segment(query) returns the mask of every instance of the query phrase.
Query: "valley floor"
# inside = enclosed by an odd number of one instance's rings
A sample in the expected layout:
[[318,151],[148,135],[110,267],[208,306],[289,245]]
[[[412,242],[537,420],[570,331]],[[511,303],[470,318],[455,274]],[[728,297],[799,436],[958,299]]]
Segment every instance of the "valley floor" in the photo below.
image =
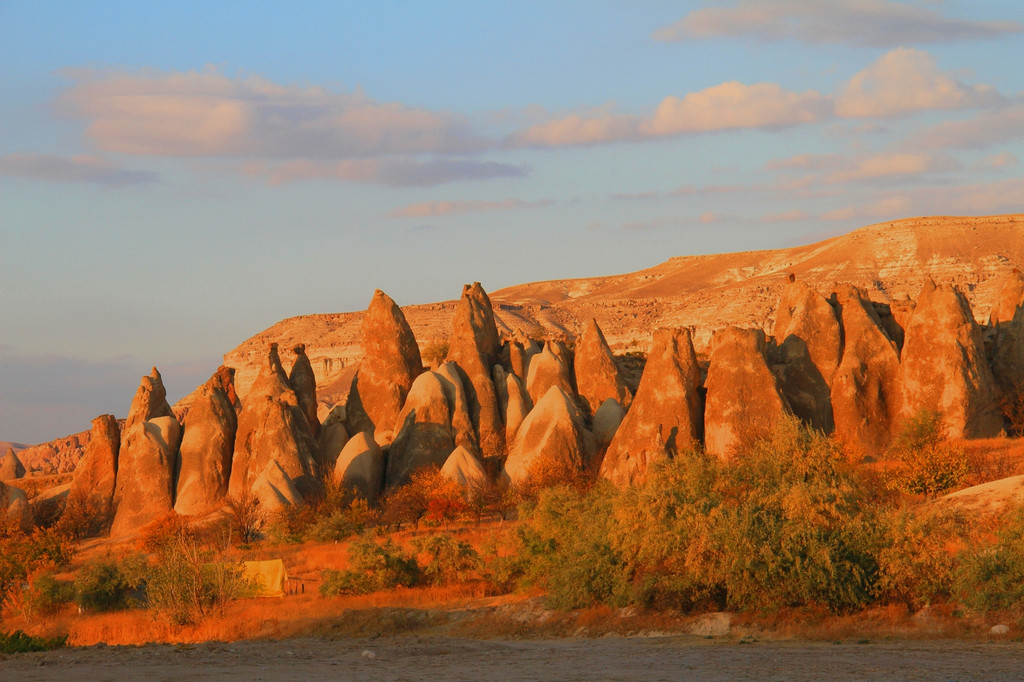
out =
[[401,636],[370,639],[300,639],[270,642],[250,642],[74,648],[0,659],[0,677],[24,682],[69,679],[114,680],[120,679],[193,680],[199,674],[204,680],[415,679],[476,680],[484,679],[551,680],[588,679],[619,680],[699,679],[703,680],[894,679],[933,680],[982,679],[1019,679],[1024,662],[1024,644],[1019,642],[919,641],[877,642],[802,642],[680,636],[522,641],[498,640],[483,641],[448,637]]

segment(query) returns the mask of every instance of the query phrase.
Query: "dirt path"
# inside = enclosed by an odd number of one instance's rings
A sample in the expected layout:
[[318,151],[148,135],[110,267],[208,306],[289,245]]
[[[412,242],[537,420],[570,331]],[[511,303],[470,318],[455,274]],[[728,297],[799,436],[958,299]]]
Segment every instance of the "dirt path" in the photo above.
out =
[[140,647],[90,647],[0,658],[0,679],[24,681],[115,680],[293,680],[330,679],[359,680],[441,679],[448,680],[669,680],[690,679],[715,680],[874,679],[927,680],[1020,679],[1024,671],[1024,643],[989,643],[954,641],[871,643],[748,642],[731,638],[710,640],[686,636],[628,639],[609,637],[595,640],[491,641],[409,636],[390,638],[332,641],[302,639],[273,642],[210,643],[195,645],[148,645]]

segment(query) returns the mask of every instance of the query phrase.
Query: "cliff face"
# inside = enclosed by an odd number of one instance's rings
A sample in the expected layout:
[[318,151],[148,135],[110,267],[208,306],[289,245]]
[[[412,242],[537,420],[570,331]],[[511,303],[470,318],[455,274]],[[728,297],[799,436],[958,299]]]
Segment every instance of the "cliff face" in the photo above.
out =
[[[907,307],[907,299],[917,295],[923,274],[956,286],[964,293],[979,323],[986,321],[1009,271],[1024,264],[1024,214],[975,218],[947,217],[914,218],[869,226],[822,242],[787,249],[673,258],[647,270],[616,276],[528,283],[496,291],[490,295],[498,332],[573,338],[582,333],[592,317],[598,322],[613,352],[648,350],[651,330],[658,327],[693,327],[693,341],[698,353],[706,353],[713,331],[731,326],[770,330],[781,294],[790,273],[814,289],[823,290],[835,281],[855,285],[875,302],[890,305],[897,316]],[[295,360],[287,350],[303,342],[317,380],[317,393],[323,404],[343,402],[356,367],[362,357],[361,327],[365,311],[289,317],[249,339],[225,355],[224,364],[235,369],[238,394],[244,397],[257,374],[260,358],[269,342],[279,343],[286,366]],[[457,301],[402,307],[405,316],[422,349],[447,341]]]

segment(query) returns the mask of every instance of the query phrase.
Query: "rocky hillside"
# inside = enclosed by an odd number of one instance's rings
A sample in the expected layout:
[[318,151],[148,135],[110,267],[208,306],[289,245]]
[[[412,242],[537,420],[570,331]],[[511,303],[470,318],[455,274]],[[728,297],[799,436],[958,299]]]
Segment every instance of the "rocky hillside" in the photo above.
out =
[[[495,291],[491,295],[497,325],[502,334],[575,338],[591,318],[596,318],[613,351],[648,350],[652,329],[664,326],[690,326],[697,351],[704,352],[713,331],[731,325],[770,330],[782,289],[790,273],[823,293],[835,282],[851,283],[866,292],[873,301],[890,304],[896,314],[919,291],[923,275],[955,285],[966,295],[979,322],[985,321],[1008,271],[1024,265],[1024,214],[1000,216],[915,218],[876,224],[818,243],[793,248],[714,255],[677,257],[651,268],[624,275],[531,283]],[[317,378],[318,396],[327,402],[344,400],[355,366],[361,358],[360,331],[364,311],[301,316],[285,319],[242,343],[224,356],[224,363],[236,370],[235,380],[239,396],[245,396],[270,342],[279,343],[284,364],[291,365],[294,345],[304,344]],[[406,317],[428,359],[431,345],[447,343],[456,300],[402,308]]]

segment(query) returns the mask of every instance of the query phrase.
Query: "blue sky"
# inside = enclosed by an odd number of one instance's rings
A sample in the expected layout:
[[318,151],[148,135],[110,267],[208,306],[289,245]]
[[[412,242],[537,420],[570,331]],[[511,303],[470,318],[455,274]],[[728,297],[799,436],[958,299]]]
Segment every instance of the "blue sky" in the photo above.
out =
[[0,439],[32,443],[84,429],[97,413],[124,415],[139,378],[153,363],[162,369],[173,400],[191,390],[237,343],[289,315],[362,309],[379,286],[403,305],[454,298],[464,282],[480,280],[489,291],[523,281],[632,272],[678,255],[778,247],[813,241],[871,223],[914,215],[1018,213],[1024,203],[1024,4],[1003,2],[851,0],[742,0],[731,2],[173,2],[0,2]]

